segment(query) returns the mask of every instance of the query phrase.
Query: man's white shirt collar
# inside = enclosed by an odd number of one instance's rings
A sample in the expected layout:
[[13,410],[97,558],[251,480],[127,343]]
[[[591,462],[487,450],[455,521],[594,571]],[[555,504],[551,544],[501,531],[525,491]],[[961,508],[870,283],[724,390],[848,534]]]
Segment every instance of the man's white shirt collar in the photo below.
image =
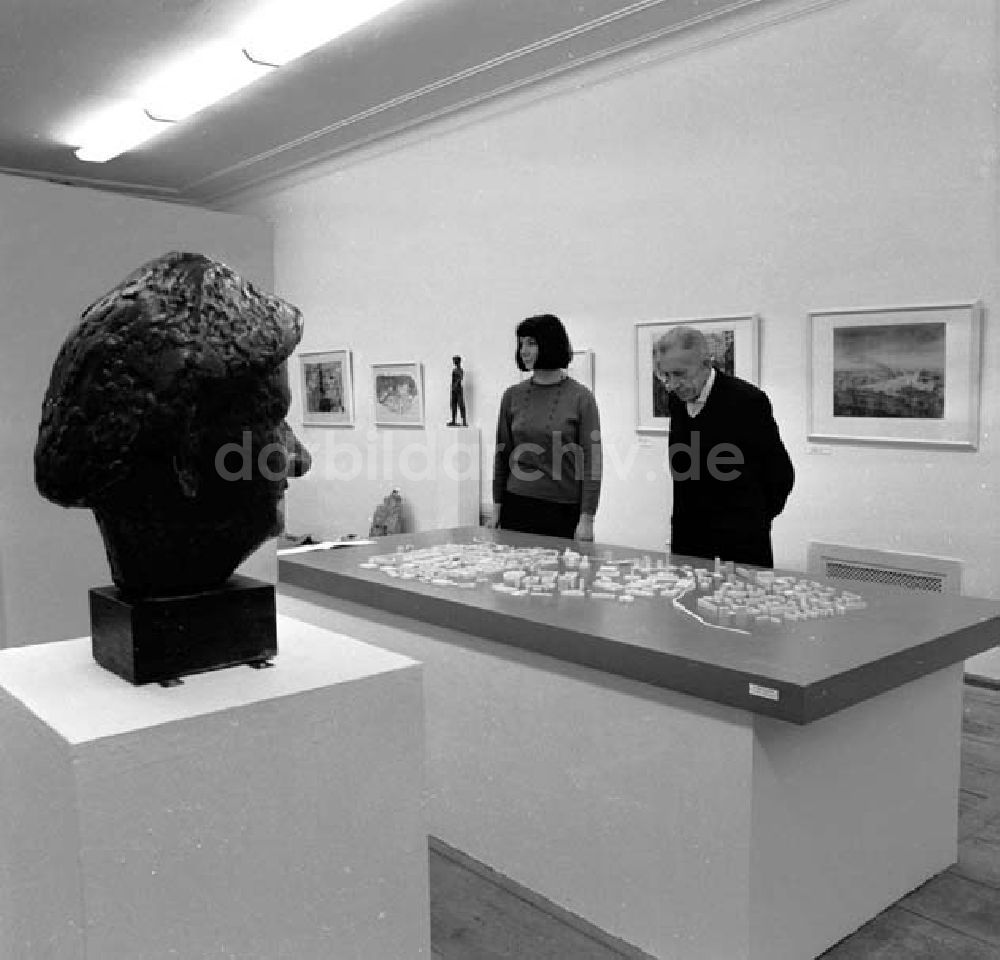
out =
[[713,365],[698,397],[694,400],[686,402],[686,407],[690,417],[695,417],[701,412],[704,407],[715,381],[716,375],[716,371]]

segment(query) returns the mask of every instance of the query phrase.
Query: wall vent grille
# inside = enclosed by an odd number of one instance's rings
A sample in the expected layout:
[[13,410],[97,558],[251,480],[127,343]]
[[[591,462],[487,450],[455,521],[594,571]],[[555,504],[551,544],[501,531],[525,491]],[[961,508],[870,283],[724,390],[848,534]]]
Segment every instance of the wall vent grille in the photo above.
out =
[[808,570],[813,574],[826,577],[940,593],[961,593],[962,562],[955,559],[868,549],[814,541],[809,544]]
[[827,559],[823,573],[827,577],[860,581],[942,593],[944,576],[937,575],[915,574],[909,572],[866,565],[862,565]]

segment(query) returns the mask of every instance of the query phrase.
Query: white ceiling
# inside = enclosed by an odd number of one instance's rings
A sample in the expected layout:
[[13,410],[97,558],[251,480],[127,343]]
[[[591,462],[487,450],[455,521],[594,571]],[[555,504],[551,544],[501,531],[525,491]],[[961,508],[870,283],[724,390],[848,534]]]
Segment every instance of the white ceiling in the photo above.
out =
[[641,44],[759,0],[406,0],[374,21],[280,69],[132,151],[101,165],[76,159],[66,133],[82,113],[112,99],[123,98],[160,63],[176,55],[187,44],[218,34],[245,17],[258,0],[0,0],[0,172],[30,175],[138,195],[206,205],[269,179],[529,83]]

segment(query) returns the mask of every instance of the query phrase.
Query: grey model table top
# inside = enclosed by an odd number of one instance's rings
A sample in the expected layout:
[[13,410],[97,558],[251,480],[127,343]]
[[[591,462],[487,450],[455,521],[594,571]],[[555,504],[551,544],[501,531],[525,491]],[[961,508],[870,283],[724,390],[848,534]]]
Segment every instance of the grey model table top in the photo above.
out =
[[700,621],[690,597],[685,610],[662,596],[638,597],[627,603],[589,597],[516,595],[495,591],[488,582],[467,589],[386,575],[382,569],[362,566],[372,557],[476,540],[521,547],[571,548],[589,555],[592,570],[599,562],[618,562],[643,555],[655,562],[712,568],[712,562],[604,544],[581,545],[568,541],[472,527],[382,538],[376,544],[281,556],[278,571],[282,582],[563,660],[795,723],[805,724],[985,650],[1000,642],[1000,602],[810,577],[813,582],[860,594],[866,606],[837,616],[791,622],[752,622],[738,630]]

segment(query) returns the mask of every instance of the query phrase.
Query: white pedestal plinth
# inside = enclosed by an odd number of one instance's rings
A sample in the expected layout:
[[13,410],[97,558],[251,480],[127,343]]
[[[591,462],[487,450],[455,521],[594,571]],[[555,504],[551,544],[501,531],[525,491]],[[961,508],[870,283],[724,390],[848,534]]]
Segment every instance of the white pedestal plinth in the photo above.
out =
[[131,686],[92,662],[89,638],[0,651],[0,954],[6,960],[187,960],[212,957],[246,960],[363,960],[430,957],[426,827],[423,820],[423,713],[421,668],[410,659],[280,616],[278,657],[269,671],[240,667],[189,677],[179,687]]
[[435,479],[435,529],[446,529],[463,526],[477,526],[479,522],[480,500],[480,433],[477,427],[442,427],[437,432],[437,471]]

